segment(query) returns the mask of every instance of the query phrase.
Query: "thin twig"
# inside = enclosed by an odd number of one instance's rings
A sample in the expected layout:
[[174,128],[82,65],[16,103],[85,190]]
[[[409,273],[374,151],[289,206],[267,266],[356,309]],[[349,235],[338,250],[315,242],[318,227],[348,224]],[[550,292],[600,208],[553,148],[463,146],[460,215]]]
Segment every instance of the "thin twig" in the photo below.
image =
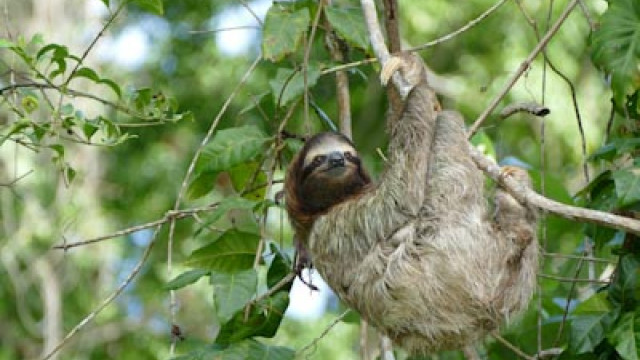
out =
[[497,10],[500,6],[504,4],[507,0],[500,0],[492,6],[483,13],[462,27],[455,31],[427,43],[407,49],[407,50],[412,52],[422,50],[439,44],[449,40],[468,30],[479,23],[486,18],[492,13]]
[[499,342],[508,348],[521,358],[528,360],[534,360],[534,357],[532,357],[525,353],[517,347],[505,339],[496,332],[495,331],[491,333],[494,338]]
[[304,97],[304,114],[305,124],[309,124],[309,99],[308,76],[308,70],[310,55],[313,43],[320,19],[322,14],[324,10],[325,2],[320,0],[311,28],[311,32],[306,40],[305,49],[303,57],[302,73],[303,75]]
[[304,353],[314,346],[323,338],[327,335],[329,331],[343,319],[351,310],[347,309],[329,324],[323,331],[319,336],[314,339],[308,344],[298,351],[298,354]]
[[270,297],[274,294],[279,291],[294,280],[296,276],[296,272],[290,272],[277,283],[267,291],[253,300],[249,302],[245,308],[245,319],[248,319],[251,307],[257,304],[265,299]]
[[161,226],[157,226],[155,231],[152,236],[149,244],[146,248],[140,259],[133,269],[119,287],[100,303],[98,307],[90,313],[73,328],[56,347],[43,358],[43,360],[47,360],[52,357],[69,342],[71,338],[75,335],[90,322],[116,298],[121,294],[124,289],[128,286],[139,272],[149,256],[155,244],[159,230],[160,230]]
[[579,0],[572,0],[558,19],[532,51],[527,58],[523,61],[518,69],[508,80],[501,92],[494,98],[490,104],[474,123],[470,128],[468,132],[470,137],[474,134],[506,95],[522,75],[530,66],[539,53],[544,50],[546,46],[556,33],[572,11],[578,3]]
[[598,262],[603,263],[616,264],[616,261],[608,259],[602,258],[598,258],[586,256],[576,255],[572,255],[556,253],[550,253],[546,252],[541,255],[548,257],[557,258],[581,260],[592,262]]
[[543,278],[556,281],[563,282],[575,283],[578,282],[586,283],[603,284],[609,284],[610,282],[611,281],[604,280],[588,279],[578,278],[562,277],[553,275],[543,274],[539,274],[536,276]]
[[18,182],[26,177],[32,173],[33,173],[34,170],[30,170],[25,173],[21,175],[6,183],[0,183],[0,187],[10,187],[14,185]]

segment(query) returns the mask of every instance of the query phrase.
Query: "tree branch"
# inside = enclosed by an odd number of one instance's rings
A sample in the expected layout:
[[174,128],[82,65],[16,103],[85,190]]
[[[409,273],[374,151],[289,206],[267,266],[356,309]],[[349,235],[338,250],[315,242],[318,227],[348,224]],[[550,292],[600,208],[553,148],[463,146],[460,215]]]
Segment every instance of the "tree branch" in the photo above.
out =
[[[471,155],[478,168],[507,190],[515,198],[522,203],[526,203],[568,219],[576,221],[583,221],[622,230],[640,235],[640,221],[606,212],[576,207],[559,203],[538,194],[532,190],[525,188],[511,178],[502,176],[501,170],[498,165],[475,148],[470,145]],[[578,0],[572,0],[563,13],[521,66],[518,72],[511,77],[504,89],[481,115],[474,125],[476,130],[480,125],[508,92],[536,55],[541,52],[578,2]],[[370,40],[376,56],[383,67],[388,63],[390,56],[383,39],[377,20],[375,5],[372,0],[361,0],[366,23],[369,30]],[[399,72],[395,72],[392,79],[395,86],[403,89],[407,94],[410,89]]]
[[538,54],[544,50],[546,46],[559,29],[564,22],[575,7],[578,4],[579,0],[572,0],[558,19],[532,51],[527,58],[523,61],[518,69],[509,79],[501,92],[494,98],[490,104],[469,129],[469,138],[473,135],[511,89],[522,75],[529,67]]

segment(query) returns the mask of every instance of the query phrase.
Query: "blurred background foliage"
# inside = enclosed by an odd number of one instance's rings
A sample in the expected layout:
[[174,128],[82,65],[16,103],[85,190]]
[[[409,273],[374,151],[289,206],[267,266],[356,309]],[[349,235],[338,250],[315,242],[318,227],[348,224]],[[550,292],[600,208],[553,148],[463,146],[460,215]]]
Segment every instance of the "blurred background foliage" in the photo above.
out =
[[[292,138],[280,143],[279,126],[286,119],[286,131],[302,136],[329,128],[323,114],[337,120],[334,72],[316,72],[334,67],[324,42],[326,25],[321,26],[312,43],[309,64],[311,111],[305,116],[300,91],[277,102],[287,74],[303,65],[305,40],[295,34],[308,34],[319,5],[313,1],[282,2],[271,7],[271,1],[210,1],[4,0],[0,2],[0,300],[0,359],[39,358],[49,353],[73,327],[101,304],[136,268],[150,244],[155,244],[130,285],[55,355],[65,359],[150,359],[170,357],[170,344],[181,337],[174,354],[185,358],[293,358],[293,352],[316,359],[359,359],[360,334],[358,317],[351,314],[322,334],[344,310],[325,286],[316,294],[298,283],[253,306],[262,312],[253,325],[232,324],[243,312],[244,304],[286,276],[292,259],[291,232],[275,197],[286,164],[300,143]],[[547,48],[546,55],[558,74],[539,56],[501,104],[536,101],[552,110],[544,119],[521,113],[504,120],[492,115],[475,140],[501,162],[528,166],[541,192],[559,201],[637,217],[640,202],[638,89],[640,5],[634,0],[589,0],[574,11]],[[551,347],[567,359],[638,359],[640,328],[637,239],[629,234],[548,216],[543,221],[540,238],[547,254],[542,263],[539,294],[528,311],[503,332],[503,337],[529,355]],[[565,1],[509,1],[476,26],[450,40],[420,52],[437,77],[435,81],[445,107],[460,110],[471,123],[499,91],[566,5]],[[386,95],[377,78],[377,64],[364,64],[349,70],[354,139],[368,167],[377,176],[384,166],[377,150],[385,148]],[[401,35],[407,47],[420,45],[458,29],[495,3],[488,0],[461,3],[435,0],[400,2]],[[190,161],[237,85],[237,95],[231,100],[187,185],[189,195],[180,198],[182,209],[218,204],[197,216],[184,216],[173,229],[172,270],[168,270],[169,222],[155,233],[152,226],[92,244],[62,250],[51,247],[93,238],[168,217],[180,195]],[[349,46],[346,62],[364,60],[371,54],[358,40],[358,23],[334,13],[332,24]],[[514,359],[513,351],[490,337],[479,348],[490,359]],[[358,1],[336,0],[331,6],[357,18]],[[265,241],[268,251],[256,267],[251,252],[258,249],[256,238]],[[243,251],[245,256],[226,257],[222,245]],[[265,55],[244,83],[240,81],[260,54]],[[175,320],[171,313],[169,289],[176,289]],[[450,351],[433,358],[458,360],[463,355]],[[369,352],[376,354],[375,336],[369,333]],[[236,280],[249,290],[225,287]],[[285,319],[270,310],[283,310],[290,305]],[[269,8],[273,20],[263,25]],[[580,134],[575,108],[585,133]],[[262,45],[263,35],[276,37]],[[613,285],[604,286],[614,272]],[[234,304],[222,302],[226,293]]]

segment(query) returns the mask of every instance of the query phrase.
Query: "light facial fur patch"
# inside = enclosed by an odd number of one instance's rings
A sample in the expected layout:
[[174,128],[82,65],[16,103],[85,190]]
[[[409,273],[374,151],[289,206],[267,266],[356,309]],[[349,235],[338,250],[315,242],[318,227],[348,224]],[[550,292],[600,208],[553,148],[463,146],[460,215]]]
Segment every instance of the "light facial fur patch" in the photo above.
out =
[[307,153],[304,160],[304,167],[308,166],[313,160],[316,156],[321,155],[327,155],[334,151],[338,151],[342,153],[349,151],[355,156],[357,156],[355,149],[347,143],[333,138],[328,138],[317,146],[311,148]]

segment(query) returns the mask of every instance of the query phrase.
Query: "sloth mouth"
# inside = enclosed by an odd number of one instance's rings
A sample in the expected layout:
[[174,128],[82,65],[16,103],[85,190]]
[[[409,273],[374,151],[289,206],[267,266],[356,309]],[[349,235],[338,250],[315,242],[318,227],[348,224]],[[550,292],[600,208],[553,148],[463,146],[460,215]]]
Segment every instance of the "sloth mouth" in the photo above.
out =
[[333,176],[339,176],[344,174],[348,172],[349,168],[346,165],[342,164],[339,164],[335,165],[329,165],[329,167],[323,171],[326,174]]

